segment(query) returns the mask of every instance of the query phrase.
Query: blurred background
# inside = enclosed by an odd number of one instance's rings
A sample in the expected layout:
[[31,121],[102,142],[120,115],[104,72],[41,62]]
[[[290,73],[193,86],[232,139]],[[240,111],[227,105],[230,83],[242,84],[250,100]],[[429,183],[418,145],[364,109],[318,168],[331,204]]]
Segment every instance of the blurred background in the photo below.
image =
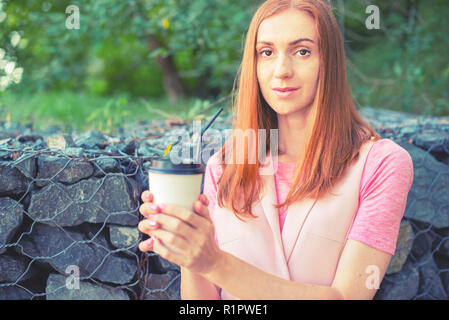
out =
[[[244,37],[253,14],[262,1],[251,0],[56,0],[0,0],[0,121],[22,123],[39,130],[54,125],[67,129],[84,130],[97,129],[112,133],[122,124],[170,117],[187,121],[211,115],[221,106],[230,113],[232,85],[242,57]],[[447,0],[331,0],[344,35],[350,84],[358,107],[384,108],[418,114],[440,116],[449,115],[449,40],[447,23],[449,8]],[[365,9],[371,4],[379,8],[380,28],[368,30],[365,22],[370,15]],[[79,8],[79,29],[76,24],[76,11],[72,7]]]

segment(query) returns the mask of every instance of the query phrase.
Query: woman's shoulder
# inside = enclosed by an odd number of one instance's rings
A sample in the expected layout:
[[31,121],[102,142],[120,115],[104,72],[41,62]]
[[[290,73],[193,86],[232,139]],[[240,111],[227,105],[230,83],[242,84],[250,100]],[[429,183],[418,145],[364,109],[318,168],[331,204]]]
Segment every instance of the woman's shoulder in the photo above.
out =
[[400,145],[390,139],[383,138],[374,142],[368,154],[363,174],[365,178],[372,177],[392,176],[403,177],[413,180],[413,161],[408,151]]
[[372,147],[368,155],[369,159],[386,160],[395,160],[412,161],[411,157],[407,150],[392,140],[387,138],[383,138],[374,142]]

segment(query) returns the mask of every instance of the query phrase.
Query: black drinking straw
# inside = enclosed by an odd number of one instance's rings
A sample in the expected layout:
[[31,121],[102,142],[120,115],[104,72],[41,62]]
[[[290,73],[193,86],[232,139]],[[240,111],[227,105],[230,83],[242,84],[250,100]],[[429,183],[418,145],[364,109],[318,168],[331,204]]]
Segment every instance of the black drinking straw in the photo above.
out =
[[221,106],[220,108],[217,112],[208,123],[204,129],[202,130],[200,135],[199,140],[196,147],[195,162],[195,163],[199,160],[200,156],[201,147],[202,143],[202,137],[204,133],[212,124],[218,116],[223,110],[223,109]]
[[201,135],[200,139],[204,133],[212,124],[218,116],[223,110],[223,108],[221,107],[209,122],[205,128],[201,131]]

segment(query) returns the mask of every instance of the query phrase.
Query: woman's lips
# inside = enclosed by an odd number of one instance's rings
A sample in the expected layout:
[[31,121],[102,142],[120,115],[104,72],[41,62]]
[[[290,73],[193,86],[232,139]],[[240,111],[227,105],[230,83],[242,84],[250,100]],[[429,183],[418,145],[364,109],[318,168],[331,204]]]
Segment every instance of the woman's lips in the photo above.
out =
[[276,95],[280,98],[288,98],[295,94],[299,89],[300,88],[274,88],[273,90]]

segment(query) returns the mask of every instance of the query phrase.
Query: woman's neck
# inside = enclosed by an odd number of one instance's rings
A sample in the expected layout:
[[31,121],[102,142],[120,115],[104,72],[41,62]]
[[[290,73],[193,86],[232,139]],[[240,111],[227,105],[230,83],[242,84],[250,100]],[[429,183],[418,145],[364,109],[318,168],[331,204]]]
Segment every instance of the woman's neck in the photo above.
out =
[[306,143],[306,135],[309,117],[309,113],[303,114],[295,113],[297,114],[280,115],[278,114],[279,141],[278,160],[284,162],[297,162],[304,151]]

